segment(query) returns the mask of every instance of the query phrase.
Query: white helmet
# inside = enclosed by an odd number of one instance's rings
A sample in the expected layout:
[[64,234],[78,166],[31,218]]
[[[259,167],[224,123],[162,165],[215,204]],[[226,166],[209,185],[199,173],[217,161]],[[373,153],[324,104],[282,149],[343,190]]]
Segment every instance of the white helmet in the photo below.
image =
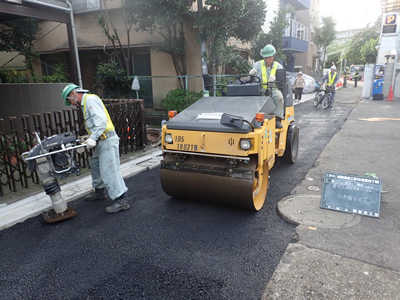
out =
[[333,65],[333,67],[332,65],[330,69],[336,70],[336,66]]

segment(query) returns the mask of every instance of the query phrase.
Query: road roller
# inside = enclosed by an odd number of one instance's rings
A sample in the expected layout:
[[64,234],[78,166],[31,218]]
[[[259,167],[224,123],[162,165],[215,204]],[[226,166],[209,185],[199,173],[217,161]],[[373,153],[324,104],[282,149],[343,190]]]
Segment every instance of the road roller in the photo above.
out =
[[[299,129],[294,123],[294,110],[291,84],[285,70],[277,70],[275,81],[262,86],[258,77],[247,74],[238,76],[237,82],[225,86],[226,95],[214,97],[203,97],[180,113],[169,112],[169,119],[162,127],[162,143],[163,159],[161,163],[160,177],[162,188],[167,195],[179,199],[203,201],[242,208],[258,212],[264,206],[269,186],[269,171],[278,160],[293,164],[297,159],[299,143]],[[280,120],[282,126],[276,126],[275,105],[270,95],[274,87],[280,89],[284,97],[284,119]]]

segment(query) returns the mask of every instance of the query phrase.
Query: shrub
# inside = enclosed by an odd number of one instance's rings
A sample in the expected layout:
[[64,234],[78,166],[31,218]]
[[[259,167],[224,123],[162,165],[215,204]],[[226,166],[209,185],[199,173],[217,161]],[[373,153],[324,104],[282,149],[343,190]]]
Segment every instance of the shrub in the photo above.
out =
[[174,90],[170,90],[167,95],[165,99],[161,100],[162,105],[169,111],[170,110],[176,110],[178,113],[182,111],[198,100],[202,97],[202,93],[183,89],[176,89]]
[[24,138],[19,137],[19,138],[16,137],[12,139],[3,138],[0,142],[0,152],[1,154],[4,150],[6,154],[12,154],[16,152],[21,153],[25,152],[29,150],[29,141],[24,139]]
[[126,71],[120,67],[118,63],[111,59],[108,63],[100,63],[97,67],[96,77],[99,81],[103,89],[103,97],[108,98],[117,98],[121,95],[125,95],[131,93],[130,86],[130,79],[126,75]]

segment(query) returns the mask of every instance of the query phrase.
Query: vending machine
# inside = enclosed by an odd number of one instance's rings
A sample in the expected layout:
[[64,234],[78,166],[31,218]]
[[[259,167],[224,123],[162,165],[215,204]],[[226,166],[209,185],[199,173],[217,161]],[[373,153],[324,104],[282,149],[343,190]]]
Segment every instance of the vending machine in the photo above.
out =
[[385,69],[385,65],[383,64],[376,64],[375,66],[373,83],[372,92],[373,101],[374,100],[383,100],[383,95],[382,91],[383,87],[383,81]]

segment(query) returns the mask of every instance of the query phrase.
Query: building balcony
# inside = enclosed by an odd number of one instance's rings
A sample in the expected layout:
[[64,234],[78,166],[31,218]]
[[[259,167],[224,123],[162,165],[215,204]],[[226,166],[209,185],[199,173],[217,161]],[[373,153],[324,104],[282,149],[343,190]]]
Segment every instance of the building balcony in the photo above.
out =
[[305,10],[310,8],[310,0],[286,0],[286,3],[294,6],[296,10]]
[[307,52],[308,48],[309,30],[307,26],[296,21],[291,19],[288,26],[285,30],[283,41],[283,51],[288,51],[294,53],[300,53]]

